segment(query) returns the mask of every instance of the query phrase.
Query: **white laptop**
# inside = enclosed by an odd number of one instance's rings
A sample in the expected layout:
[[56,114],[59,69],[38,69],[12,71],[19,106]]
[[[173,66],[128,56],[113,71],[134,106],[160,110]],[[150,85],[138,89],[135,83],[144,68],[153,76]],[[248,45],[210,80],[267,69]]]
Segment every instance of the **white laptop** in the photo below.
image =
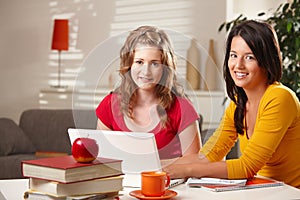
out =
[[[77,129],[69,128],[68,131],[71,144],[79,137],[87,137],[92,138],[96,140],[99,146],[99,152],[98,156],[111,158],[123,160],[122,165],[122,170],[124,174],[123,186],[130,187],[141,187],[141,179],[140,174],[142,171],[146,171],[161,170],[161,165],[155,139],[154,134],[150,133],[136,132],[110,131],[105,130],[83,129]],[[182,179],[178,180],[172,180],[171,185],[173,186],[178,184],[184,180]]]

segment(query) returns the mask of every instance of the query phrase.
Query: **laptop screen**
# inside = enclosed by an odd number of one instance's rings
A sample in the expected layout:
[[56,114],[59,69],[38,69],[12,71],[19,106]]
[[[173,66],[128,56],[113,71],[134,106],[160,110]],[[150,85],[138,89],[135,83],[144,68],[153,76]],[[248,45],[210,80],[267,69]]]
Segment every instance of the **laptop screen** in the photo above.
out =
[[88,137],[96,140],[99,146],[99,150],[98,157],[104,157],[118,159],[123,160],[122,165],[122,169],[124,174],[140,174],[140,172],[144,171],[161,170],[161,165],[157,148],[155,139],[154,134],[150,133],[134,132],[112,131],[103,130],[83,129],[68,129],[71,144],[79,137]]

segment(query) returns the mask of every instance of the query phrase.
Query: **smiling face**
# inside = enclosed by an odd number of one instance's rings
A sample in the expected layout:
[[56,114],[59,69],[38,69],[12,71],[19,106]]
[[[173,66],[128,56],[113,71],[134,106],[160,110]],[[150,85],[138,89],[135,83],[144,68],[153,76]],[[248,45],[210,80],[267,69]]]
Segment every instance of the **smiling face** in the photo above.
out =
[[267,82],[267,74],[264,69],[259,66],[257,61],[253,53],[243,38],[239,36],[235,36],[232,40],[229,58],[228,61],[228,65],[231,76],[235,84],[239,87],[241,87],[246,90],[251,89],[249,90],[255,89],[261,85],[265,85]]
[[139,88],[144,89],[153,89],[159,82],[163,74],[163,67],[161,57],[162,59],[162,53],[158,48],[154,47],[144,46],[142,46],[135,49],[134,57],[133,59],[133,63],[131,67],[131,75],[133,80]]

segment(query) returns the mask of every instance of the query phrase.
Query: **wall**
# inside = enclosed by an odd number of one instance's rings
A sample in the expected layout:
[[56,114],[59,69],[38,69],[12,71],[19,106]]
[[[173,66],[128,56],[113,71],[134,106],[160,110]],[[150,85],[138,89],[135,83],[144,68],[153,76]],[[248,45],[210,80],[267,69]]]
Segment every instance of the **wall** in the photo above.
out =
[[[70,19],[71,26],[71,30],[70,48],[68,52],[63,52],[63,66],[64,70],[62,76],[66,84],[72,84],[76,78],[76,74],[81,64],[95,46],[106,40],[114,34],[126,31],[148,22],[147,20],[141,20],[140,16],[135,16],[135,12],[140,9],[145,9],[152,8],[153,11],[161,10],[161,14],[151,16],[156,20],[149,20],[159,27],[171,28],[176,31],[182,32],[189,37],[195,37],[202,46],[207,50],[210,37],[215,40],[216,60],[216,64],[220,67],[222,63],[225,33],[218,33],[217,30],[220,24],[226,20],[226,1],[212,0],[208,1],[200,0],[191,0],[187,1],[181,0],[158,0],[148,1],[137,8],[135,4],[141,1],[119,0],[28,0],[24,1],[16,0],[0,0],[0,23],[1,27],[0,32],[1,37],[0,42],[1,47],[0,52],[0,91],[1,95],[0,104],[0,117],[8,117],[18,122],[21,112],[26,109],[33,108],[39,108],[39,96],[40,90],[50,88],[51,84],[55,83],[57,72],[57,52],[50,50],[53,25],[53,19],[56,17],[66,17]],[[176,13],[169,8],[173,5],[183,5],[182,2],[186,2],[186,6],[179,10],[186,9],[186,13],[176,19]],[[127,24],[121,27],[120,22],[126,22],[127,18],[119,14],[134,6]],[[174,17],[168,18],[168,14],[174,13]],[[152,12],[148,10],[145,14],[151,15]],[[121,6],[128,3],[126,9]],[[219,82],[220,89],[222,89],[222,82]],[[254,6],[258,7],[259,2]]]
[[[63,60],[64,69],[73,72],[74,77],[65,77],[69,82],[76,78],[76,69],[88,54],[96,45],[110,37],[112,33],[111,30],[119,19],[116,19],[116,2],[121,3],[123,1],[100,0],[60,0],[56,1],[50,0],[28,0],[24,1],[16,0],[0,0],[0,22],[1,26],[0,33],[1,36],[0,41],[1,46],[0,55],[1,64],[0,65],[0,90],[1,94],[0,107],[0,117],[6,117],[11,118],[18,122],[21,112],[26,109],[39,107],[39,93],[41,89],[49,88],[52,81],[56,79],[56,75],[57,69],[55,60],[56,52],[50,50],[53,24],[53,16],[67,16],[72,19],[73,29],[78,28],[76,39],[71,38],[72,42],[76,42],[69,51],[64,53],[65,58],[70,54],[78,56],[76,61]],[[187,26],[188,34],[197,38],[202,45],[207,48],[209,38],[215,38],[218,60],[219,64],[223,53],[223,45],[224,35],[217,33],[217,28],[219,24],[225,20],[225,2],[217,0],[203,1],[192,0],[188,3],[191,5],[188,11],[191,20]],[[151,3],[166,2],[165,6],[171,5],[173,1],[158,1],[156,0]],[[144,23],[142,20],[140,24],[137,18],[134,25],[130,25],[136,27],[140,25]],[[149,2],[141,7],[145,8],[152,5]],[[158,22],[157,26],[164,26],[163,22]],[[132,27],[123,27],[123,30],[128,29]],[[177,19],[173,24],[180,23]]]
[[281,3],[285,3],[291,0],[263,0],[265,1],[257,0],[248,1],[246,0],[228,0],[228,2],[227,3],[231,5],[232,9],[232,13],[227,15],[227,19],[229,19],[234,16],[237,16],[242,13],[249,18],[253,18],[257,19],[258,18],[257,14],[261,12],[265,12],[266,14],[263,18],[267,17],[274,12]]

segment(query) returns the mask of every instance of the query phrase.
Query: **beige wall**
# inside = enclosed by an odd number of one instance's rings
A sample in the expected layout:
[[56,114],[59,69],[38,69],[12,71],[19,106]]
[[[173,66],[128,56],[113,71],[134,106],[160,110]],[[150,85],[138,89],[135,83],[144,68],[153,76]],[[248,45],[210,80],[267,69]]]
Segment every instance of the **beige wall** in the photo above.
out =
[[[50,57],[57,54],[50,49],[51,43],[53,20],[53,16],[67,16],[72,19],[73,29],[72,41],[71,49],[66,55],[70,53],[78,58],[71,60],[63,60],[65,69],[73,70],[73,76],[65,78],[69,81],[76,79],[76,70],[89,53],[96,45],[110,37],[112,33],[112,29],[120,19],[116,18],[117,14],[116,9],[119,1],[107,0],[88,0],[84,1],[76,0],[28,0],[24,1],[18,0],[0,0],[0,36],[1,34],[0,42],[1,46],[0,51],[0,91],[1,95],[0,104],[0,117],[6,117],[11,118],[18,122],[21,112],[26,109],[33,108],[39,108],[39,93],[41,89],[49,88],[50,80],[55,79],[57,69]],[[207,49],[209,39],[212,38],[216,41],[215,46],[218,67],[222,64],[225,33],[217,33],[218,26],[226,19],[226,1],[214,0],[207,1],[203,0],[189,0],[188,14],[190,18],[190,22],[186,24],[187,35],[190,37],[195,37],[203,47]],[[169,3],[175,2],[180,3],[180,0],[161,1],[167,9]],[[137,18],[135,21],[135,27],[144,23]],[[158,21],[155,25],[164,27],[167,24],[162,24]],[[151,3],[142,5],[142,7],[151,6]],[[180,20],[175,20],[173,24],[179,23]],[[159,1],[147,1],[155,3]],[[131,2],[127,0],[121,2]],[[172,28],[171,24],[168,28]]]
[[291,0],[250,0],[252,1],[246,0],[227,0],[228,4],[231,5],[232,9],[232,13],[228,15],[228,18],[239,15],[241,13],[242,13],[249,18],[257,18],[257,14],[261,12],[265,12],[267,14],[266,16],[273,13],[281,3],[285,3]]

